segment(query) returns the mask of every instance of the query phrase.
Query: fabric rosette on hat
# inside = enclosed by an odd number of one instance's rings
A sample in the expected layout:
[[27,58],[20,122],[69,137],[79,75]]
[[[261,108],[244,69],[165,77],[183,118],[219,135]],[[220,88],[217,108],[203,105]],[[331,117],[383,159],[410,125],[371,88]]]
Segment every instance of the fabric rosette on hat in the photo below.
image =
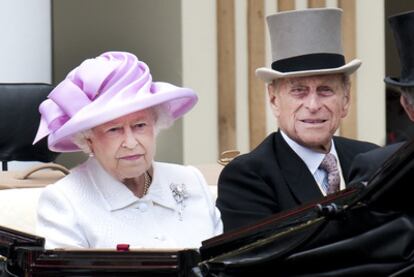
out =
[[182,116],[196,104],[198,98],[193,90],[176,86],[163,82],[153,82],[148,66],[134,55],[126,52],[107,52],[95,58],[86,60],[68,74],[66,78],[48,95],[48,99],[42,102],[39,108],[41,120],[34,144],[48,135],[48,144],[50,149],[57,152],[73,152],[81,150],[72,141],[73,136],[79,132],[86,130],[128,114],[142,110],[162,104],[164,109],[173,120]]

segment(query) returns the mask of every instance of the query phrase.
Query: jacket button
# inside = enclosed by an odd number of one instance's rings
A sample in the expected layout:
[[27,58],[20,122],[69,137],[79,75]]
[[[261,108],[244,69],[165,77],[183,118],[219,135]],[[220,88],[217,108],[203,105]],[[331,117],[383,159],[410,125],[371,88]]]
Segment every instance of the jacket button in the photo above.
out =
[[148,204],[144,203],[139,203],[138,208],[141,212],[146,212],[148,209]]

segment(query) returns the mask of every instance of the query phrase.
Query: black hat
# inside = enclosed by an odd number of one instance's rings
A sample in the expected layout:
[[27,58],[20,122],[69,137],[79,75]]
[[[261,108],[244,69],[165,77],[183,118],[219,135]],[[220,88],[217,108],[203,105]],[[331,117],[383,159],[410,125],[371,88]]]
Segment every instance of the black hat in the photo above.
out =
[[387,84],[399,86],[404,87],[414,86],[414,10],[409,12],[401,13],[388,18],[389,23],[393,33],[400,59],[401,67],[400,77],[393,77],[387,76],[384,80]]

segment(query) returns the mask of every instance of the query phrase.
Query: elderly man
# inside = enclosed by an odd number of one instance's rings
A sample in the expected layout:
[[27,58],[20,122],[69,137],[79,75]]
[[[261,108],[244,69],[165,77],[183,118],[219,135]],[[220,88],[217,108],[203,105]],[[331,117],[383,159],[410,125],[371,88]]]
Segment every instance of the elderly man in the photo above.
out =
[[377,146],[372,144],[333,136],[340,124],[341,119],[347,115],[350,103],[350,82],[349,77],[360,65],[362,61],[354,60],[345,64],[341,43],[341,19],[342,11],[338,9],[309,9],[278,13],[267,17],[271,41],[273,62],[271,69],[259,68],[256,72],[259,77],[268,83],[268,91],[270,106],[277,120],[280,130],[268,136],[258,147],[248,154],[237,157],[224,168],[219,179],[217,205],[221,212],[225,231],[248,225],[281,211],[293,208],[307,202],[315,200],[346,187],[348,173],[352,160],[357,154],[371,150]]
[[[401,93],[400,102],[410,120],[414,122],[414,55],[413,51],[414,33],[414,11],[404,13],[395,15],[389,18],[389,23],[393,32],[400,59],[401,68],[400,77],[386,77],[384,80],[386,84],[398,87]],[[385,160],[401,147],[403,143],[398,143],[358,155],[352,165],[349,178],[352,183],[367,182],[374,173],[375,173]]]

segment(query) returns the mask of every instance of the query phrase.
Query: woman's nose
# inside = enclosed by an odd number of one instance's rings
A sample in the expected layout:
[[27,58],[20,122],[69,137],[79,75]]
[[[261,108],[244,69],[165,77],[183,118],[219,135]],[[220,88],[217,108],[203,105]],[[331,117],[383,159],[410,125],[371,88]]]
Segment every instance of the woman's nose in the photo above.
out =
[[126,127],[124,131],[125,136],[123,146],[124,144],[124,147],[131,149],[135,148],[138,144],[138,142],[133,133],[130,127]]

